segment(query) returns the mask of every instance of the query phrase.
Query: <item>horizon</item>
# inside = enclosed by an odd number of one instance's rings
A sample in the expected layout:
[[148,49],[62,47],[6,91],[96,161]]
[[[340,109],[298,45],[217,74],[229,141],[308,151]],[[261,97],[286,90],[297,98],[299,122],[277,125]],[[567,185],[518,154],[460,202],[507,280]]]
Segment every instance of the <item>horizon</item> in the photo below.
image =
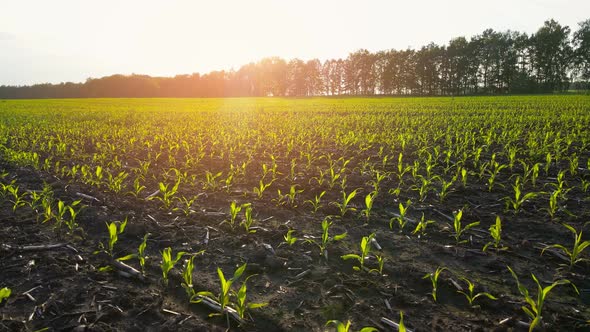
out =
[[[47,83],[56,84],[66,82],[81,83],[87,79],[116,75],[146,75],[154,77],[173,77],[177,75],[236,70],[242,66],[269,57],[277,56],[284,59],[321,60],[344,58],[351,52],[362,48],[374,52],[390,49],[418,48],[431,42],[442,45],[454,38],[463,36],[469,39],[489,28],[498,31],[512,30],[532,34],[547,20],[553,19],[574,31],[590,10],[590,3],[576,0],[560,2],[526,0],[515,4],[503,0],[486,9],[485,15],[471,2],[460,0],[444,3],[431,1],[421,4],[398,4],[382,1],[373,1],[371,6],[358,6],[350,1],[327,1],[317,4],[308,0],[297,2],[275,2],[268,0],[245,3],[227,0],[220,3],[203,5],[185,1],[175,1],[166,3],[129,1],[122,4],[112,1],[89,5],[70,1],[58,1],[49,3],[30,1],[4,4],[7,13],[14,13],[0,22],[0,85],[20,86]],[[34,12],[27,11],[32,5],[37,8]],[[401,35],[390,31],[404,31]]]

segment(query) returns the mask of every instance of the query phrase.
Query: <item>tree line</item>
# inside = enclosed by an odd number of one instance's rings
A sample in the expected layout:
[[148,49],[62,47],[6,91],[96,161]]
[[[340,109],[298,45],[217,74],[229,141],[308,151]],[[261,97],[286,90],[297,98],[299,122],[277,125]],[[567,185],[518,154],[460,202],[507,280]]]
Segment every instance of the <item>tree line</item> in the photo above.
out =
[[170,77],[152,77],[144,75],[115,75],[99,78],[89,78],[83,83],[39,84],[28,86],[0,86],[0,98],[151,97],[220,97],[267,96],[369,95],[417,95],[421,96],[531,93],[543,93],[568,90],[574,84],[576,88],[590,89],[590,19],[580,23],[575,33],[552,19],[547,21],[532,35],[515,31],[500,32],[489,29],[469,39],[462,37],[454,38],[446,45],[429,44],[418,49],[386,50],[374,53],[361,49],[351,53],[344,59],[330,59],[323,62],[317,59],[308,60],[294,59],[287,61],[279,57],[265,58],[255,63],[246,64],[237,70],[225,71],[214,71],[202,75],[197,73]]

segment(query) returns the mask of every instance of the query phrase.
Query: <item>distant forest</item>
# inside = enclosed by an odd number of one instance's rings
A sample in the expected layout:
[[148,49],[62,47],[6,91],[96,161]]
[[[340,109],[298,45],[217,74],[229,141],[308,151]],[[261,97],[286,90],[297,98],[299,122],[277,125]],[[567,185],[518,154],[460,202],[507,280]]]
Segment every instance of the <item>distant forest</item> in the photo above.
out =
[[332,59],[322,62],[317,59],[305,61],[298,59],[287,60],[277,57],[265,58],[256,63],[246,64],[236,71],[215,71],[205,74],[178,75],[174,77],[152,77],[144,75],[116,75],[100,78],[89,78],[83,83],[39,84],[28,86],[0,86],[0,98],[160,97],[229,97],[252,96],[387,95],[412,95],[421,96],[531,93],[561,92],[572,88],[590,89],[590,18],[580,24],[575,32],[553,20],[549,20],[532,35],[513,31],[498,32],[490,29],[468,39],[464,37],[453,38],[447,45],[429,44],[418,49],[388,50],[372,53],[364,49],[350,53],[346,59]]

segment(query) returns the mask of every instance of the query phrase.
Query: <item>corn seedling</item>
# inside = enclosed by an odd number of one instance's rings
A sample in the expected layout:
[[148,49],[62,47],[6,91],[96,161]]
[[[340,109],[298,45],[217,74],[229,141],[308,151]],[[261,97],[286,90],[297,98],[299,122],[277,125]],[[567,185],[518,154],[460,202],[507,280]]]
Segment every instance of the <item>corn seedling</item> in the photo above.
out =
[[342,174],[341,172],[337,172],[335,171],[335,167],[332,163],[330,166],[329,173],[329,185],[330,189],[332,189],[340,178]]
[[383,275],[383,269],[385,260],[383,256],[381,255],[375,255],[378,265],[378,268],[376,269],[372,269],[368,272],[376,272],[380,275]]
[[179,200],[181,204],[181,207],[177,207],[172,210],[177,211],[179,210],[183,212],[185,216],[188,216],[195,211],[192,208],[197,198],[198,197],[194,196],[193,197],[189,199],[184,196],[177,200]]
[[325,181],[326,173],[325,171],[318,167],[318,169],[319,175],[316,177],[311,177],[313,178],[309,181],[315,180],[316,183],[317,181],[317,186],[320,187],[322,187]]
[[331,204],[337,207],[340,211],[340,216],[342,217],[349,211],[354,211],[357,209],[349,206],[351,201],[356,195],[358,191],[358,189],[356,189],[354,190],[348,194],[343,190],[342,193],[342,201],[340,202],[331,202]]
[[[336,328],[336,332],[349,332],[350,330],[351,324],[350,320],[345,323],[342,322],[337,320],[329,320],[326,324],[325,326],[329,326],[332,325]],[[374,332],[379,330],[373,327],[364,327],[359,330],[359,332]],[[398,331],[402,332],[401,330]]]
[[369,255],[371,247],[371,240],[374,238],[375,234],[373,233],[368,236],[362,237],[360,245],[361,253],[360,255],[356,254],[347,254],[340,257],[344,260],[354,259],[358,261],[359,265],[352,268],[356,271],[359,271],[365,268],[365,260]]
[[515,280],[520,293],[523,297],[528,307],[526,305],[521,307],[524,312],[532,320],[529,328],[529,332],[532,332],[537,325],[541,324],[542,316],[542,311],[544,303],[550,291],[556,286],[561,285],[570,284],[579,295],[578,290],[575,285],[566,279],[558,280],[543,288],[534,274],[531,275],[537,286],[537,294],[536,298],[532,297],[526,287],[520,283],[517,275],[508,265],[507,267]]
[[583,261],[587,261],[587,259],[580,257],[583,251],[590,245],[590,240],[582,241],[582,236],[583,232],[581,231],[578,233],[575,228],[569,225],[564,223],[563,226],[567,228],[572,233],[574,237],[574,241],[573,246],[571,250],[562,245],[558,244],[549,245],[543,249],[541,255],[546,250],[550,248],[555,248],[562,251],[570,260],[569,265],[572,269],[574,265]]
[[289,193],[285,195],[287,199],[288,205],[289,203],[291,207],[296,207],[296,199],[297,195],[301,194],[305,190],[299,190],[295,187],[297,187],[297,185],[292,185],[290,188]]
[[64,221],[66,219],[64,218],[66,211],[66,206],[64,202],[60,200],[58,200],[57,210],[57,214],[54,215],[56,221],[55,226],[55,228],[59,229]]
[[5,287],[1,289],[0,290],[0,304],[10,297],[10,296],[12,292],[10,288]]
[[544,167],[545,174],[546,176],[549,175],[549,171],[551,164],[552,160],[552,156],[551,153],[547,153],[546,155]]
[[43,198],[43,194],[36,191],[31,191],[29,194],[30,201],[28,202],[27,203],[33,212],[37,212],[41,205],[41,201]]
[[408,221],[406,217],[407,211],[411,204],[411,200],[407,200],[405,207],[401,201],[398,206],[399,208],[399,216],[390,219],[389,226],[392,230],[393,226],[393,224],[396,220],[400,228],[400,232],[402,232],[404,228]]
[[521,189],[522,185],[520,181],[522,179],[518,175],[515,180],[515,184],[512,186],[514,191],[514,198],[509,197],[505,197],[506,204],[506,208],[507,212],[511,207],[513,209],[514,213],[518,213],[523,203],[539,195],[535,192],[530,192],[523,195]]
[[50,221],[53,217],[54,216],[53,212],[52,207],[53,200],[52,197],[47,196],[42,199],[43,223]]
[[295,244],[298,239],[298,238],[293,236],[292,234],[294,231],[294,229],[289,229],[285,235],[283,237],[285,241],[282,243],[280,244],[286,244],[290,246],[294,244]]
[[[124,231],[126,227],[127,223],[127,218],[122,222],[116,221],[110,222],[112,223],[107,223],[107,227],[109,234],[109,239],[108,243],[107,252],[112,258],[114,253],[113,254],[114,246],[118,240],[118,235],[122,234]],[[101,242],[99,246],[103,247]]]
[[461,168],[460,172],[461,176],[461,182],[464,189],[467,185],[468,172],[467,171],[465,168]]
[[25,199],[26,194],[25,192],[21,193],[19,193],[19,187],[17,186],[9,185],[6,189],[10,194],[12,197],[13,208],[12,209],[14,213],[18,208],[26,205],[27,203]]
[[559,201],[560,194],[559,190],[555,190],[549,194],[549,206],[547,210],[552,220],[554,218],[559,209]]
[[177,252],[175,259],[172,259],[172,249],[169,247],[161,251],[162,261],[160,265],[162,272],[163,282],[166,287],[168,284],[168,275],[170,271],[183,256],[188,253],[184,252]]
[[205,181],[203,185],[203,189],[206,190],[208,189],[215,190],[220,186],[220,181],[217,179],[222,176],[222,172],[219,172],[215,174],[209,171],[206,171],[205,177]]
[[245,205],[239,205],[234,201],[233,200],[230,204],[230,220],[225,220],[221,223],[229,223],[233,230],[236,224],[237,216],[244,206]]
[[142,243],[139,246],[137,255],[139,262],[142,274],[143,275],[145,275],[145,264],[148,257],[145,252],[145,250],[147,246],[147,238],[152,234],[148,233],[144,235]]
[[[69,218],[64,218],[63,221],[66,225],[69,231],[72,232],[78,225],[77,220],[76,220],[78,215],[82,209],[83,208],[80,204],[82,200],[78,200],[73,202],[69,205],[64,207],[65,208],[69,214]],[[60,201],[59,200],[58,205],[59,207],[59,203],[64,203]],[[80,208],[76,209],[76,208],[79,204]]]
[[202,297],[206,297],[217,300],[219,303],[221,311],[220,313],[212,314],[209,316],[220,315],[225,313],[226,308],[230,303],[231,287],[234,282],[241,277],[244,272],[246,268],[247,264],[243,264],[243,265],[237,268],[233,275],[231,279],[226,279],[222,270],[218,266],[217,271],[220,287],[220,292],[216,297],[211,291],[201,291],[196,293],[191,300],[191,303],[198,303],[202,301]]
[[195,255],[191,255],[191,257],[187,260],[186,261],[182,274],[183,281],[181,284],[182,288],[184,289],[187,294],[188,298],[190,299],[195,295],[195,291],[193,287],[193,279],[194,261]]
[[423,212],[420,220],[417,224],[412,234],[418,234],[418,237],[425,236],[426,234],[426,229],[429,224],[432,224],[436,222],[432,220],[426,220]]
[[120,193],[123,189],[123,185],[124,181],[128,176],[129,174],[123,171],[118,174],[114,176],[109,172],[107,172],[107,181],[106,183],[108,188],[112,191],[116,193]]
[[470,306],[473,306],[473,302],[478,298],[484,296],[492,300],[496,300],[498,299],[494,296],[486,292],[482,292],[476,293],[474,291],[475,286],[471,281],[466,278],[463,277],[462,280],[466,282],[468,287],[468,291],[466,292],[465,292],[461,290],[457,291],[458,293],[463,294],[466,298]]
[[319,195],[315,195],[314,199],[312,200],[305,200],[307,201],[303,202],[311,205],[313,209],[312,212],[314,213],[318,212],[317,211],[321,206],[321,199],[326,193],[326,191],[322,191]]
[[268,303],[257,303],[247,302],[246,297],[247,299],[247,282],[249,278],[253,277],[253,274],[244,280],[244,281],[239,289],[235,294],[236,299],[235,308],[240,318],[244,318],[248,310],[260,308],[268,305]]
[[329,228],[332,224],[332,223],[327,216],[321,223],[322,231],[321,242],[319,242],[314,239],[306,239],[306,243],[307,242],[314,244],[318,246],[320,250],[320,256],[323,256],[327,261],[328,255],[327,249],[328,245],[335,241],[339,241],[343,239],[347,236],[347,232],[340,234],[336,235],[332,237],[329,236]]
[[254,233],[257,231],[252,229],[251,228],[254,221],[252,214],[252,208],[251,204],[244,204],[245,209],[244,214],[244,218],[242,222],[241,223],[244,227],[247,233]]
[[579,157],[575,154],[572,155],[568,157],[569,163],[569,171],[572,176],[574,176],[577,174],[579,165]]
[[365,200],[365,209],[362,210],[362,214],[365,216],[367,224],[369,221],[370,215],[373,207],[374,201],[376,197],[378,191],[374,191],[366,195]]
[[[498,175],[501,170],[507,167],[508,166],[504,164],[500,165],[497,161],[493,160],[490,162],[491,168],[492,169],[487,171],[489,176],[487,182],[488,180],[488,191],[490,191],[491,192],[495,183],[495,181]],[[493,157],[496,155],[493,155],[492,159],[496,159]]]
[[430,279],[432,286],[432,292],[430,293],[432,297],[435,302],[437,301],[438,279],[441,272],[442,272],[447,269],[444,267],[438,267],[434,272],[426,274],[423,278],[424,279]]
[[266,189],[271,185],[274,180],[270,181],[270,182],[265,184],[263,181],[263,179],[262,179],[260,180],[259,181],[259,185],[258,187],[254,187],[253,190],[256,195],[258,199],[261,199]]
[[380,188],[381,182],[387,178],[387,173],[383,173],[379,171],[376,171],[373,173],[375,178],[369,184],[373,187],[373,191],[375,192],[379,192]]
[[400,311],[400,317],[398,325],[398,332],[406,332],[407,330],[404,323],[404,316],[403,311]]
[[488,247],[492,246],[497,250],[502,250],[509,249],[506,247],[502,247],[501,245],[501,241],[502,227],[501,220],[499,216],[496,216],[495,223],[489,227],[490,236],[492,237],[492,241],[491,241],[484,245],[482,251],[487,251]]
[[151,199],[157,199],[161,201],[163,205],[164,209],[169,210],[173,202],[174,195],[177,193],[180,181],[176,181],[174,185],[170,186],[170,184],[164,184],[163,182],[159,182],[159,192],[160,196],[156,195],[149,198]]
[[146,187],[140,184],[140,180],[141,176],[139,176],[135,178],[133,184],[133,190],[128,192],[130,194],[137,198],[140,194],[142,191],[146,189]]
[[440,184],[441,184],[441,188],[438,194],[440,202],[443,202],[446,198],[450,191],[451,186],[455,183],[456,179],[456,177],[452,177],[454,178],[449,181],[447,181],[443,179],[439,178]]
[[468,224],[464,227],[463,226],[461,222],[463,212],[464,211],[460,210],[454,214],[454,220],[453,225],[454,229],[454,233],[453,235],[455,239],[457,244],[465,243],[468,241],[466,240],[460,240],[462,234],[466,231],[473,227],[479,226],[480,222],[475,222]]

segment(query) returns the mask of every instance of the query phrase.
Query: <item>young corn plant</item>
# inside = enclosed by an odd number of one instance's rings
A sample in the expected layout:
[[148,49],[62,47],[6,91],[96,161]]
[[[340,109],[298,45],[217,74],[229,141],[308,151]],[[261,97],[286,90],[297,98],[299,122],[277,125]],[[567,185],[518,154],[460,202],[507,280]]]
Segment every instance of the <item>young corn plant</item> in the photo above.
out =
[[41,203],[43,198],[43,194],[38,192],[39,191],[31,191],[29,194],[30,201],[27,202],[32,211],[38,213],[41,206]]
[[547,153],[546,155],[544,167],[544,171],[546,176],[549,175],[549,171],[552,161],[552,157],[551,153]]
[[129,174],[124,171],[123,171],[118,174],[114,176],[109,172],[107,172],[107,181],[106,179],[107,188],[112,191],[116,193],[120,193],[123,189],[123,185],[125,180],[128,176]]
[[188,253],[182,251],[177,253],[175,259],[172,259],[172,249],[169,247],[161,251],[162,261],[160,265],[162,272],[163,282],[166,287],[169,281],[168,279],[168,275],[170,271],[183,256]]
[[25,206],[27,203],[25,197],[27,192],[19,193],[19,186],[10,185],[6,187],[6,189],[10,194],[12,197],[11,202],[13,203],[13,207],[12,209],[14,213],[18,208]]
[[[107,246],[106,251],[112,258],[114,255],[114,247],[118,240],[118,235],[122,234],[126,228],[127,222],[127,218],[122,222],[118,221],[114,221],[106,224],[109,234],[108,248]],[[100,242],[99,246],[104,249],[104,245]]]
[[365,216],[367,224],[369,221],[370,215],[373,207],[374,201],[377,195],[377,191],[374,191],[366,195],[365,200],[365,209],[362,210],[362,214]]
[[342,172],[336,172],[335,169],[335,165],[331,164],[330,166],[329,173],[329,186],[331,190],[335,185],[340,178],[342,176]]
[[322,197],[326,194],[326,191],[322,191],[319,195],[315,195],[314,199],[312,200],[306,200],[304,203],[310,204],[312,207],[312,212],[315,214],[321,206],[321,201]]
[[[75,231],[73,230],[78,227],[77,218],[78,215],[83,208],[84,207],[80,204],[82,200],[77,200],[66,206],[64,208],[69,214],[69,218],[65,218],[64,217],[63,222],[67,227],[69,232]],[[58,203],[58,211],[60,211],[58,214],[61,215],[61,211],[61,207],[59,203],[63,203],[64,202],[60,201]],[[80,207],[77,210],[76,207],[80,205]],[[62,216],[59,217],[62,218]]]
[[561,203],[564,199],[565,193],[564,195],[563,191],[567,192],[567,191],[571,190],[571,188],[565,189],[558,188],[549,193],[549,205],[547,209],[545,209],[548,213],[551,219],[553,220],[559,211],[566,211],[564,207],[563,207]]
[[247,233],[254,233],[257,231],[254,229],[252,229],[252,225],[254,221],[252,214],[252,208],[251,204],[245,204],[244,218],[241,223],[244,227]]
[[290,246],[294,244],[295,244],[298,239],[297,237],[293,236],[293,234],[295,230],[290,228],[284,236],[283,235],[284,241],[279,245],[286,244]]
[[583,251],[590,245],[590,240],[582,241],[582,230],[578,233],[576,229],[569,225],[564,223],[563,226],[567,228],[572,233],[574,237],[574,241],[573,246],[571,250],[562,245],[558,244],[549,245],[542,250],[542,255],[548,248],[555,248],[562,251],[570,260],[569,265],[570,270],[574,265],[583,261],[589,261],[587,259],[580,257]]
[[52,210],[53,201],[53,197],[51,196],[44,196],[42,200],[42,212],[43,218],[42,223],[45,223],[51,220],[54,216],[53,209]]
[[515,214],[519,212],[524,202],[536,197],[540,193],[534,192],[530,192],[523,195],[521,189],[522,185],[520,176],[517,176],[514,185],[512,186],[514,191],[514,198],[509,197],[505,197],[506,205],[506,211],[509,211],[511,207]]
[[135,178],[133,184],[133,190],[132,190],[127,193],[137,198],[141,193],[142,191],[146,189],[146,187],[140,184],[140,179],[143,179],[143,177],[139,176]]
[[475,285],[469,280],[468,279],[463,277],[461,280],[465,281],[467,284],[468,291],[467,292],[460,290],[457,291],[458,293],[463,294],[466,298],[470,306],[472,307],[474,306],[474,302],[477,298],[484,297],[484,296],[492,300],[497,300],[497,298],[489,293],[485,292],[483,292],[475,293],[474,288],[475,290]]
[[356,195],[358,191],[358,189],[354,190],[348,194],[343,190],[342,193],[342,201],[340,202],[331,202],[331,204],[337,207],[340,211],[340,216],[343,217],[349,211],[356,211],[356,208],[352,207],[350,207],[350,203],[352,200]]
[[193,279],[194,263],[194,259],[197,255],[191,255],[190,258],[186,260],[182,274],[183,281],[181,284],[181,286],[185,291],[190,301],[196,293],[193,287]]
[[432,179],[423,176],[418,174],[415,179],[419,178],[420,180],[420,185],[415,185],[411,187],[412,190],[417,191],[418,191],[419,195],[419,201],[422,202],[425,200],[428,194],[431,190],[432,183]]
[[427,273],[423,278],[424,279],[430,279],[432,286],[432,292],[430,293],[432,297],[435,302],[437,301],[438,279],[441,273],[442,272],[447,269],[444,267],[438,267],[435,271],[431,273]]
[[417,224],[412,234],[418,234],[418,237],[422,237],[426,235],[426,229],[429,224],[433,224],[436,222],[432,220],[426,220],[423,212],[420,220]]
[[244,319],[246,314],[249,310],[254,309],[260,308],[268,305],[268,303],[255,303],[247,301],[247,280],[255,275],[251,275],[244,281],[238,291],[234,293],[235,297],[236,297],[235,308],[240,318]]
[[147,246],[147,238],[152,234],[148,233],[144,235],[142,243],[140,244],[138,248],[137,257],[139,261],[140,266],[142,275],[146,276],[145,275],[145,269],[146,261],[148,257],[145,252],[145,250]]
[[259,180],[259,185],[258,187],[254,187],[253,190],[256,195],[258,199],[262,199],[263,194],[268,187],[272,184],[274,180],[272,180],[269,182],[265,184],[263,181],[263,179]]
[[461,221],[463,212],[461,209],[454,214],[454,220],[453,224],[454,232],[453,237],[454,237],[456,241],[456,245],[468,242],[467,240],[461,240],[461,237],[463,233],[471,228],[478,226],[480,223],[479,221],[468,224],[467,225],[463,227],[463,226]]
[[460,171],[461,177],[461,181],[463,188],[466,188],[467,184],[468,174],[467,169],[463,168],[461,168]]
[[356,271],[358,271],[366,269],[365,264],[365,259],[369,256],[371,248],[371,240],[375,237],[375,233],[373,233],[368,236],[362,237],[360,245],[361,253],[360,255],[356,254],[347,254],[340,257],[344,260],[354,259],[358,261],[359,265],[352,268]]
[[177,192],[179,187],[180,181],[176,181],[174,185],[170,186],[170,184],[164,184],[163,182],[159,182],[159,192],[160,196],[156,195],[149,198],[150,199],[157,199],[161,201],[165,210],[169,210],[174,200],[173,199]]
[[198,303],[202,301],[204,296],[205,297],[216,300],[219,303],[221,312],[219,313],[210,314],[209,316],[222,315],[226,313],[226,309],[230,304],[231,288],[233,283],[238,279],[239,279],[244,272],[246,268],[247,264],[243,264],[243,265],[237,268],[233,275],[231,279],[226,279],[224,274],[220,267],[217,268],[217,272],[220,285],[220,292],[216,297],[211,291],[199,291],[191,298],[190,303]]
[[[147,256],[145,252],[145,251],[147,244],[147,238],[152,234],[148,233],[144,235],[143,240],[140,244],[136,253],[134,253],[121,257],[117,258],[116,261],[120,261],[120,262],[128,260],[135,258],[138,258],[139,263],[141,271],[141,275],[145,277],[145,264],[148,257]],[[104,269],[108,269],[108,266],[107,268]]]
[[297,189],[297,185],[291,185],[290,188],[289,193],[285,195],[287,199],[287,203],[292,207],[297,207],[297,200],[296,200],[298,195],[304,192],[304,191],[302,188],[301,190]]
[[[336,331],[337,332],[349,332],[351,327],[351,323],[352,322],[348,321],[345,323],[342,322],[337,320],[330,320],[324,325],[327,326],[333,325],[335,327]],[[373,327],[364,327],[359,330],[359,332],[374,332],[379,331],[379,330]],[[403,331],[400,324],[400,327],[399,332],[405,332],[405,327]]]
[[404,316],[403,311],[400,311],[400,319],[398,325],[398,332],[406,332],[407,330],[404,323]]
[[448,195],[450,191],[451,186],[455,183],[457,177],[453,177],[449,182],[445,180],[440,177],[438,177],[441,185],[441,188],[438,194],[439,198],[439,200],[441,203],[445,200]]
[[65,220],[65,214],[67,210],[65,203],[64,201],[58,200],[57,211],[56,215],[55,213],[54,215],[55,219],[55,225],[54,225],[56,229],[60,229]]
[[491,192],[495,184],[495,181],[501,170],[507,167],[508,166],[504,164],[500,165],[497,161],[493,160],[490,163],[492,167],[491,170],[488,170],[488,174],[489,176],[487,182],[488,180],[488,191]]
[[502,224],[499,216],[496,216],[496,219],[494,224],[490,226],[489,231],[492,238],[492,241],[489,242],[485,244],[482,250],[485,252],[491,245],[496,250],[504,250],[509,249],[506,247],[501,245]]
[[206,171],[206,177],[205,181],[203,185],[203,189],[205,190],[209,189],[213,190],[217,190],[221,183],[220,179],[219,181],[218,179],[222,176],[222,172],[219,172],[215,174],[209,171]]
[[173,211],[181,211],[183,212],[185,216],[189,216],[192,213],[194,213],[194,210],[192,208],[197,198],[197,196],[193,196],[192,198],[187,198],[183,195],[179,200],[181,204],[181,207],[177,207],[173,208]]
[[245,205],[239,205],[234,201],[233,200],[230,204],[230,220],[225,220],[221,223],[228,223],[232,229],[234,229],[236,225],[237,217],[239,213]]
[[0,290],[0,304],[10,297],[10,296],[12,292],[10,288],[4,287],[1,289]]
[[314,244],[320,249],[320,256],[323,256],[327,261],[328,257],[328,253],[327,249],[330,244],[335,241],[339,241],[343,239],[347,236],[347,232],[340,234],[336,235],[332,237],[329,236],[329,229],[332,223],[327,216],[321,223],[322,228],[322,232],[321,241],[317,241],[314,239],[306,239],[306,242]]
[[407,200],[405,207],[401,201],[398,206],[399,208],[399,216],[394,217],[390,219],[389,226],[391,230],[393,227],[393,223],[397,221],[398,224],[400,228],[400,232],[402,232],[404,228],[408,221],[406,217],[407,211],[411,204],[411,200]]
[[529,332],[532,332],[536,326],[540,325],[542,321],[542,309],[549,292],[555,287],[561,285],[569,284],[574,288],[575,292],[579,294],[579,292],[575,285],[566,279],[558,280],[543,288],[534,274],[531,275],[537,286],[537,294],[536,298],[530,295],[529,291],[525,286],[520,283],[517,275],[508,265],[507,267],[515,280],[520,293],[523,297],[528,307],[526,305],[521,307],[527,316],[532,320],[529,328]]

